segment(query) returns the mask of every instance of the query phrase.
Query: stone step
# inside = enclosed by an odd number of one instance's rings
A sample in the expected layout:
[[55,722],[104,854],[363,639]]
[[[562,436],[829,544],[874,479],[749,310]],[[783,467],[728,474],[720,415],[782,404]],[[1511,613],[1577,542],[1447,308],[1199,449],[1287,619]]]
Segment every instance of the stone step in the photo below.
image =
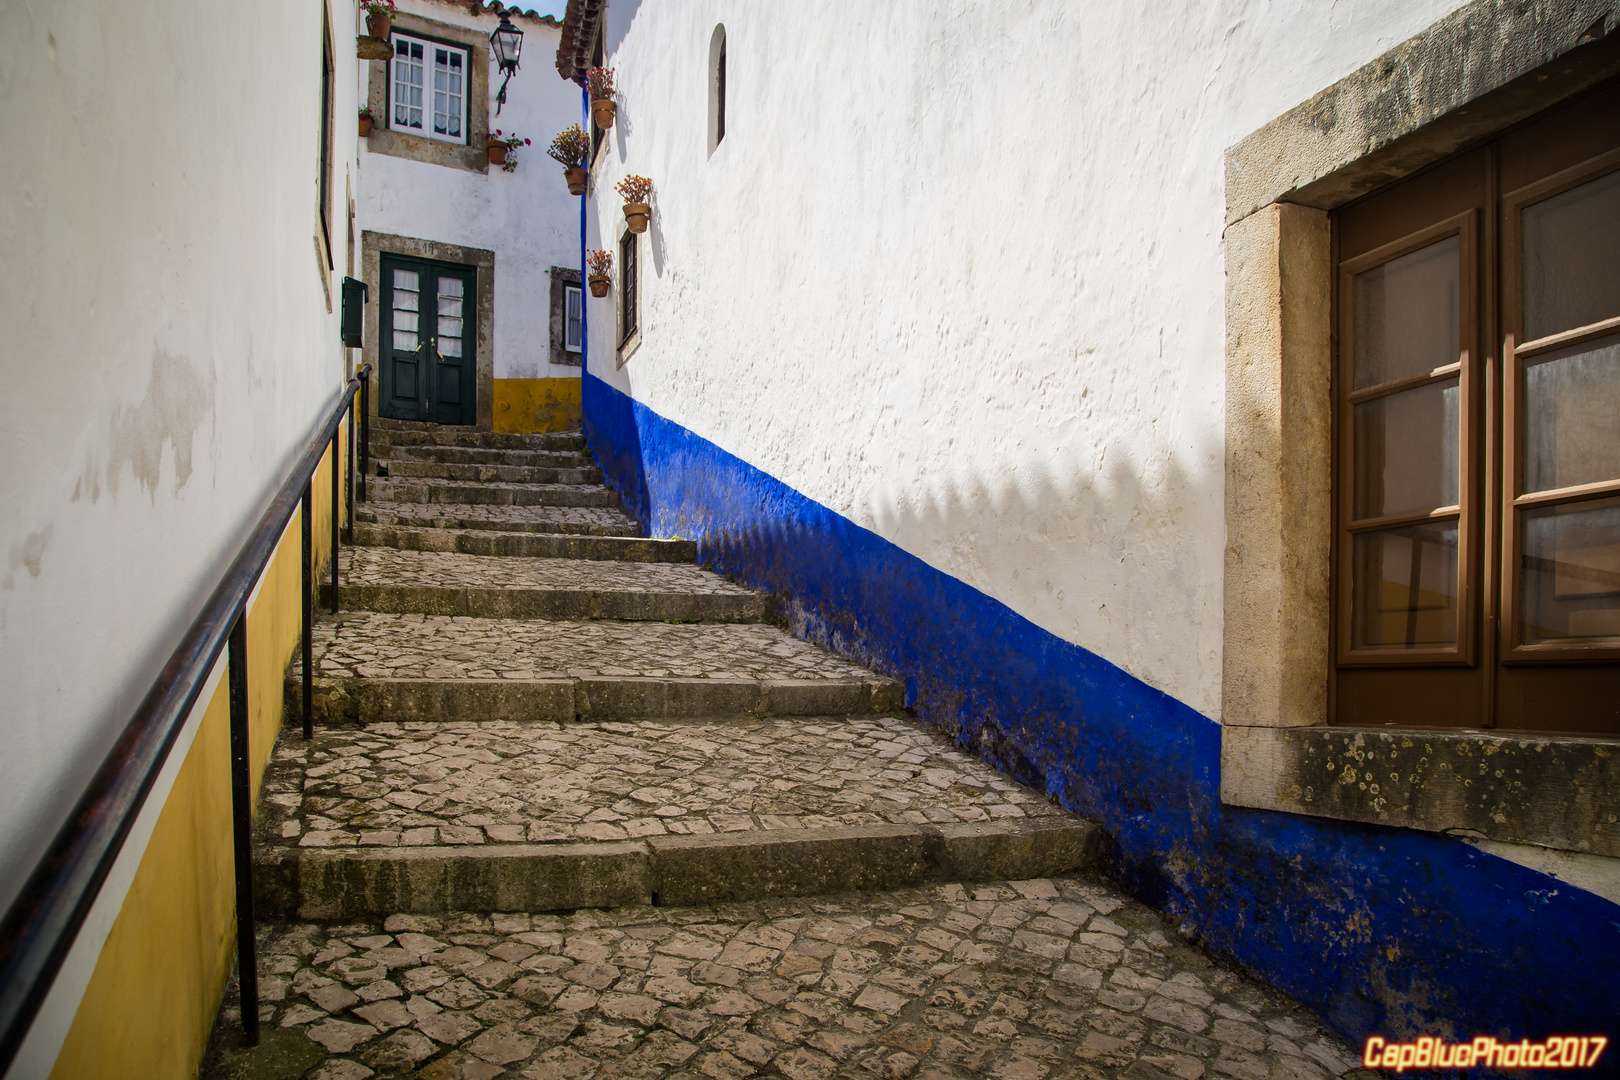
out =
[[373,453],[373,459],[391,464],[398,462],[512,466],[542,468],[590,468],[595,466],[588,454],[563,451],[531,450],[512,450],[432,446],[389,446],[384,454]]
[[[888,712],[903,705],[903,687],[769,625],[471,618],[457,616],[347,612],[319,618],[314,628],[315,722],[329,724],[440,720],[603,721]],[[301,715],[300,673],[296,662],[289,668],[286,686],[289,715]]]
[[451,464],[394,460],[386,462],[386,480],[430,479],[461,482],[554,485],[601,485],[601,470],[594,467],[565,468],[498,465]]
[[374,500],[357,506],[355,514],[358,529],[360,524],[391,525],[423,529],[458,530],[486,530],[511,533],[532,533],[614,537],[640,537],[642,529],[637,522],[615,507],[497,506],[383,502]]
[[458,506],[620,507],[617,493],[599,484],[565,483],[509,483],[501,482],[469,483],[452,480],[375,478],[368,483],[370,501]]
[[324,730],[307,743],[288,731],[265,780],[256,881],[261,910],[267,917],[338,918],[400,912],[535,911],[642,904],[708,904],[923,883],[1049,876],[1090,865],[1100,848],[1099,829],[1003,777],[930,730],[888,717],[832,716],[809,719],[672,723],[549,724],[378,724],[362,729]]
[[566,432],[531,434],[515,434],[480,431],[469,428],[432,425],[406,425],[402,422],[373,419],[370,432],[370,445],[373,452],[394,447],[424,447],[428,446],[541,451],[578,451],[584,448],[584,438],[581,432]]
[[366,522],[363,513],[358,515],[354,531],[357,545],[392,548],[404,551],[451,552],[472,555],[656,563],[693,563],[697,555],[695,541],[674,539],[650,539],[637,536],[565,535],[530,532],[496,531],[502,526],[486,523],[480,528],[418,527],[396,524],[381,524]]
[[202,1080],[308,1076],[326,1080],[409,1075],[430,1080],[633,1080],[764,1077],[800,1080],[938,1080],[963,1077],[1156,1080],[1241,1077],[1247,1080],[1372,1080],[1404,1074],[1361,1070],[1361,1054],[1299,1002],[1186,941],[1190,927],[1137,901],[1095,869],[1049,878],[1006,882],[940,883],[888,890],[695,906],[592,908],[557,913],[393,912],[342,920],[300,920],[262,928],[261,941],[262,1044],[248,1049],[241,1036],[239,998],[228,984],[201,1073]]
[[[341,550],[340,599],[343,610],[507,618],[647,620],[693,622],[760,622],[772,619],[774,606],[767,595],[754,592],[692,565],[574,560],[563,558],[488,557],[453,553],[403,551],[377,547],[352,547]],[[330,584],[322,581],[321,603],[330,604]]]

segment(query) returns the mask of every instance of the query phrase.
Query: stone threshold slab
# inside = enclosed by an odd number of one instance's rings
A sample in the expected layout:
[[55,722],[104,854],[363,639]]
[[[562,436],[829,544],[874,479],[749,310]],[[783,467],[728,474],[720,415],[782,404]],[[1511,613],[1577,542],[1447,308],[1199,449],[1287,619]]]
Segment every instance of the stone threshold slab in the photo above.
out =
[[502,483],[600,485],[603,477],[599,468],[583,466],[565,467],[496,463],[488,464],[425,462],[396,458],[386,460],[390,479],[430,479],[479,483],[495,482]]
[[941,825],[884,825],[737,835],[671,836],[595,844],[321,850],[274,849],[255,859],[255,896],[259,912],[266,918],[340,919],[390,913],[545,911],[633,905],[680,906],[903,887],[937,881],[983,881],[1048,877],[1094,865],[1101,850],[1101,829],[1090,821],[1044,819],[1020,822]]
[[[544,512],[549,508],[507,508],[535,511],[525,516],[499,516],[453,515],[442,509],[429,509],[426,504],[404,504],[363,505],[356,513],[357,543],[368,543],[359,538],[361,525],[436,530],[469,530],[569,536],[587,536],[640,539],[641,527],[627,516],[622,522],[579,520]],[[417,548],[417,550],[451,550],[443,548]]]
[[653,539],[636,536],[563,535],[524,531],[501,531],[498,525],[475,529],[420,527],[356,521],[355,543],[362,546],[389,547],[405,551],[448,552],[472,555],[612,561],[674,563],[695,563],[698,549],[695,540]]
[[[558,723],[651,720],[707,720],[715,718],[887,713],[904,707],[904,684],[888,678],[756,679],[586,676],[531,679],[434,679],[318,678],[313,681],[313,720],[318,725],[349,725],[394,722],[549,721]],[[285,716],[302,717],[301,677],[294,666],[285,682]]]
[[600,507],[617,509],[620,504],[618,494],[602,486],[570,483],[536,484],[506,483],[465,483],[451,480],[379,478],[370,480],[371,497],[379,501],[409,504],[501,506]]
[[576,451],[584,447],[585,441],[580,433],[513,434],[447,428],[435,425],[404,426],[405,422],[394,425],[373,420],[370,436],[373,453],[395,446],[435,446],[522,450]]
[[564,450],[522,449],[495,449],[472,447],[427,445],[423,446],[391,446],[385,448],[386,453],[373,456],[390,463],[396,462],[518,466],[562,468],[594,468],[593,460],[581,453]]
[[[667,591],[555,588],[376,585],[339,585],[340,607],[346,610],[498,618],[585,619],[742,623],[772,622],[775,613],[769,597],[763,594],[702,594]],[[330,604],[330,583],[321,583],[321,604]]]

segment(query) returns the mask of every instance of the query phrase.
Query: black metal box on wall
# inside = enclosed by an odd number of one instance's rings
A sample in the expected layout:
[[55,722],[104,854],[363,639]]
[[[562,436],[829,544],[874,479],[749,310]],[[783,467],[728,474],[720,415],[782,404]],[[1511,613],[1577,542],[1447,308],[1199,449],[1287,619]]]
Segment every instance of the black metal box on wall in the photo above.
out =
[[364,312],[368,291],[367,283],[346,276],[342,281],[340,331],[344,347],[355,348],[363,348],[363,334]]

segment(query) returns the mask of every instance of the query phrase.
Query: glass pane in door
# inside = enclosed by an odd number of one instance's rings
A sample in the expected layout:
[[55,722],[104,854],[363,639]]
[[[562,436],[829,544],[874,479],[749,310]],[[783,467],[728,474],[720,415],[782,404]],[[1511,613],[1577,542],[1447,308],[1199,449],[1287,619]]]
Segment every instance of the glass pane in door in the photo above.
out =
[[1620,496],[1524,511],[1520,583],[1521,635],[1526,644],[1620,639]]
[[1459,362],[1460,356],[1460,238],[1452,236],[1353,276],[1354,389],[1364,389]]
[[1536,356],[1526,362],[1524,370],[1524,492],[1536,492],[1620,478],[1620,334]]
[[1354,479],[1354,516],[1357,520],[1416,512],[1427,512],[1459,503],[1459,382],[1455,378],[1364,402],[1353,407]]
[[1620,175],[1617,170],[1523,209],[1523,273],[1524,341],[1529,341],[1620,315]]
[[438,281],[437,315],[438,353],[445,358],[457,358],[463,355],[464,320],[463,316],[464,286],[460,278],[440,277]]
[[419,346],[419,274],[414,271],[395,269],[393,273],[392,302],[392,350],[404,352],[414,352]]
[[1458,571],[1457,526],[1453,520],[1355,535],[1352,539],[1353,584],[1352,597],[1352,648],[1359,649],[1445,648],[1457,644],[1457,595]]

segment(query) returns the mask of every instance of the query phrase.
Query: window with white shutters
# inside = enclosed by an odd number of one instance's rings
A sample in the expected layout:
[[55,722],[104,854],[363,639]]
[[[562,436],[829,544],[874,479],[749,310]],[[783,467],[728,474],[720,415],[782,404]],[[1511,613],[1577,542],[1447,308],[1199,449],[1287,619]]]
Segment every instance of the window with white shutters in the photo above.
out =
[[565,286],[565,350],[572,352],[581,352],[582,298],[581,288],[574,286]]
[[390,71],[390,128],[423,135],[443,141],[466,144],[467,119],[466,112],[467,50],[424,39],[397,33],[393,35],[394,53]]

